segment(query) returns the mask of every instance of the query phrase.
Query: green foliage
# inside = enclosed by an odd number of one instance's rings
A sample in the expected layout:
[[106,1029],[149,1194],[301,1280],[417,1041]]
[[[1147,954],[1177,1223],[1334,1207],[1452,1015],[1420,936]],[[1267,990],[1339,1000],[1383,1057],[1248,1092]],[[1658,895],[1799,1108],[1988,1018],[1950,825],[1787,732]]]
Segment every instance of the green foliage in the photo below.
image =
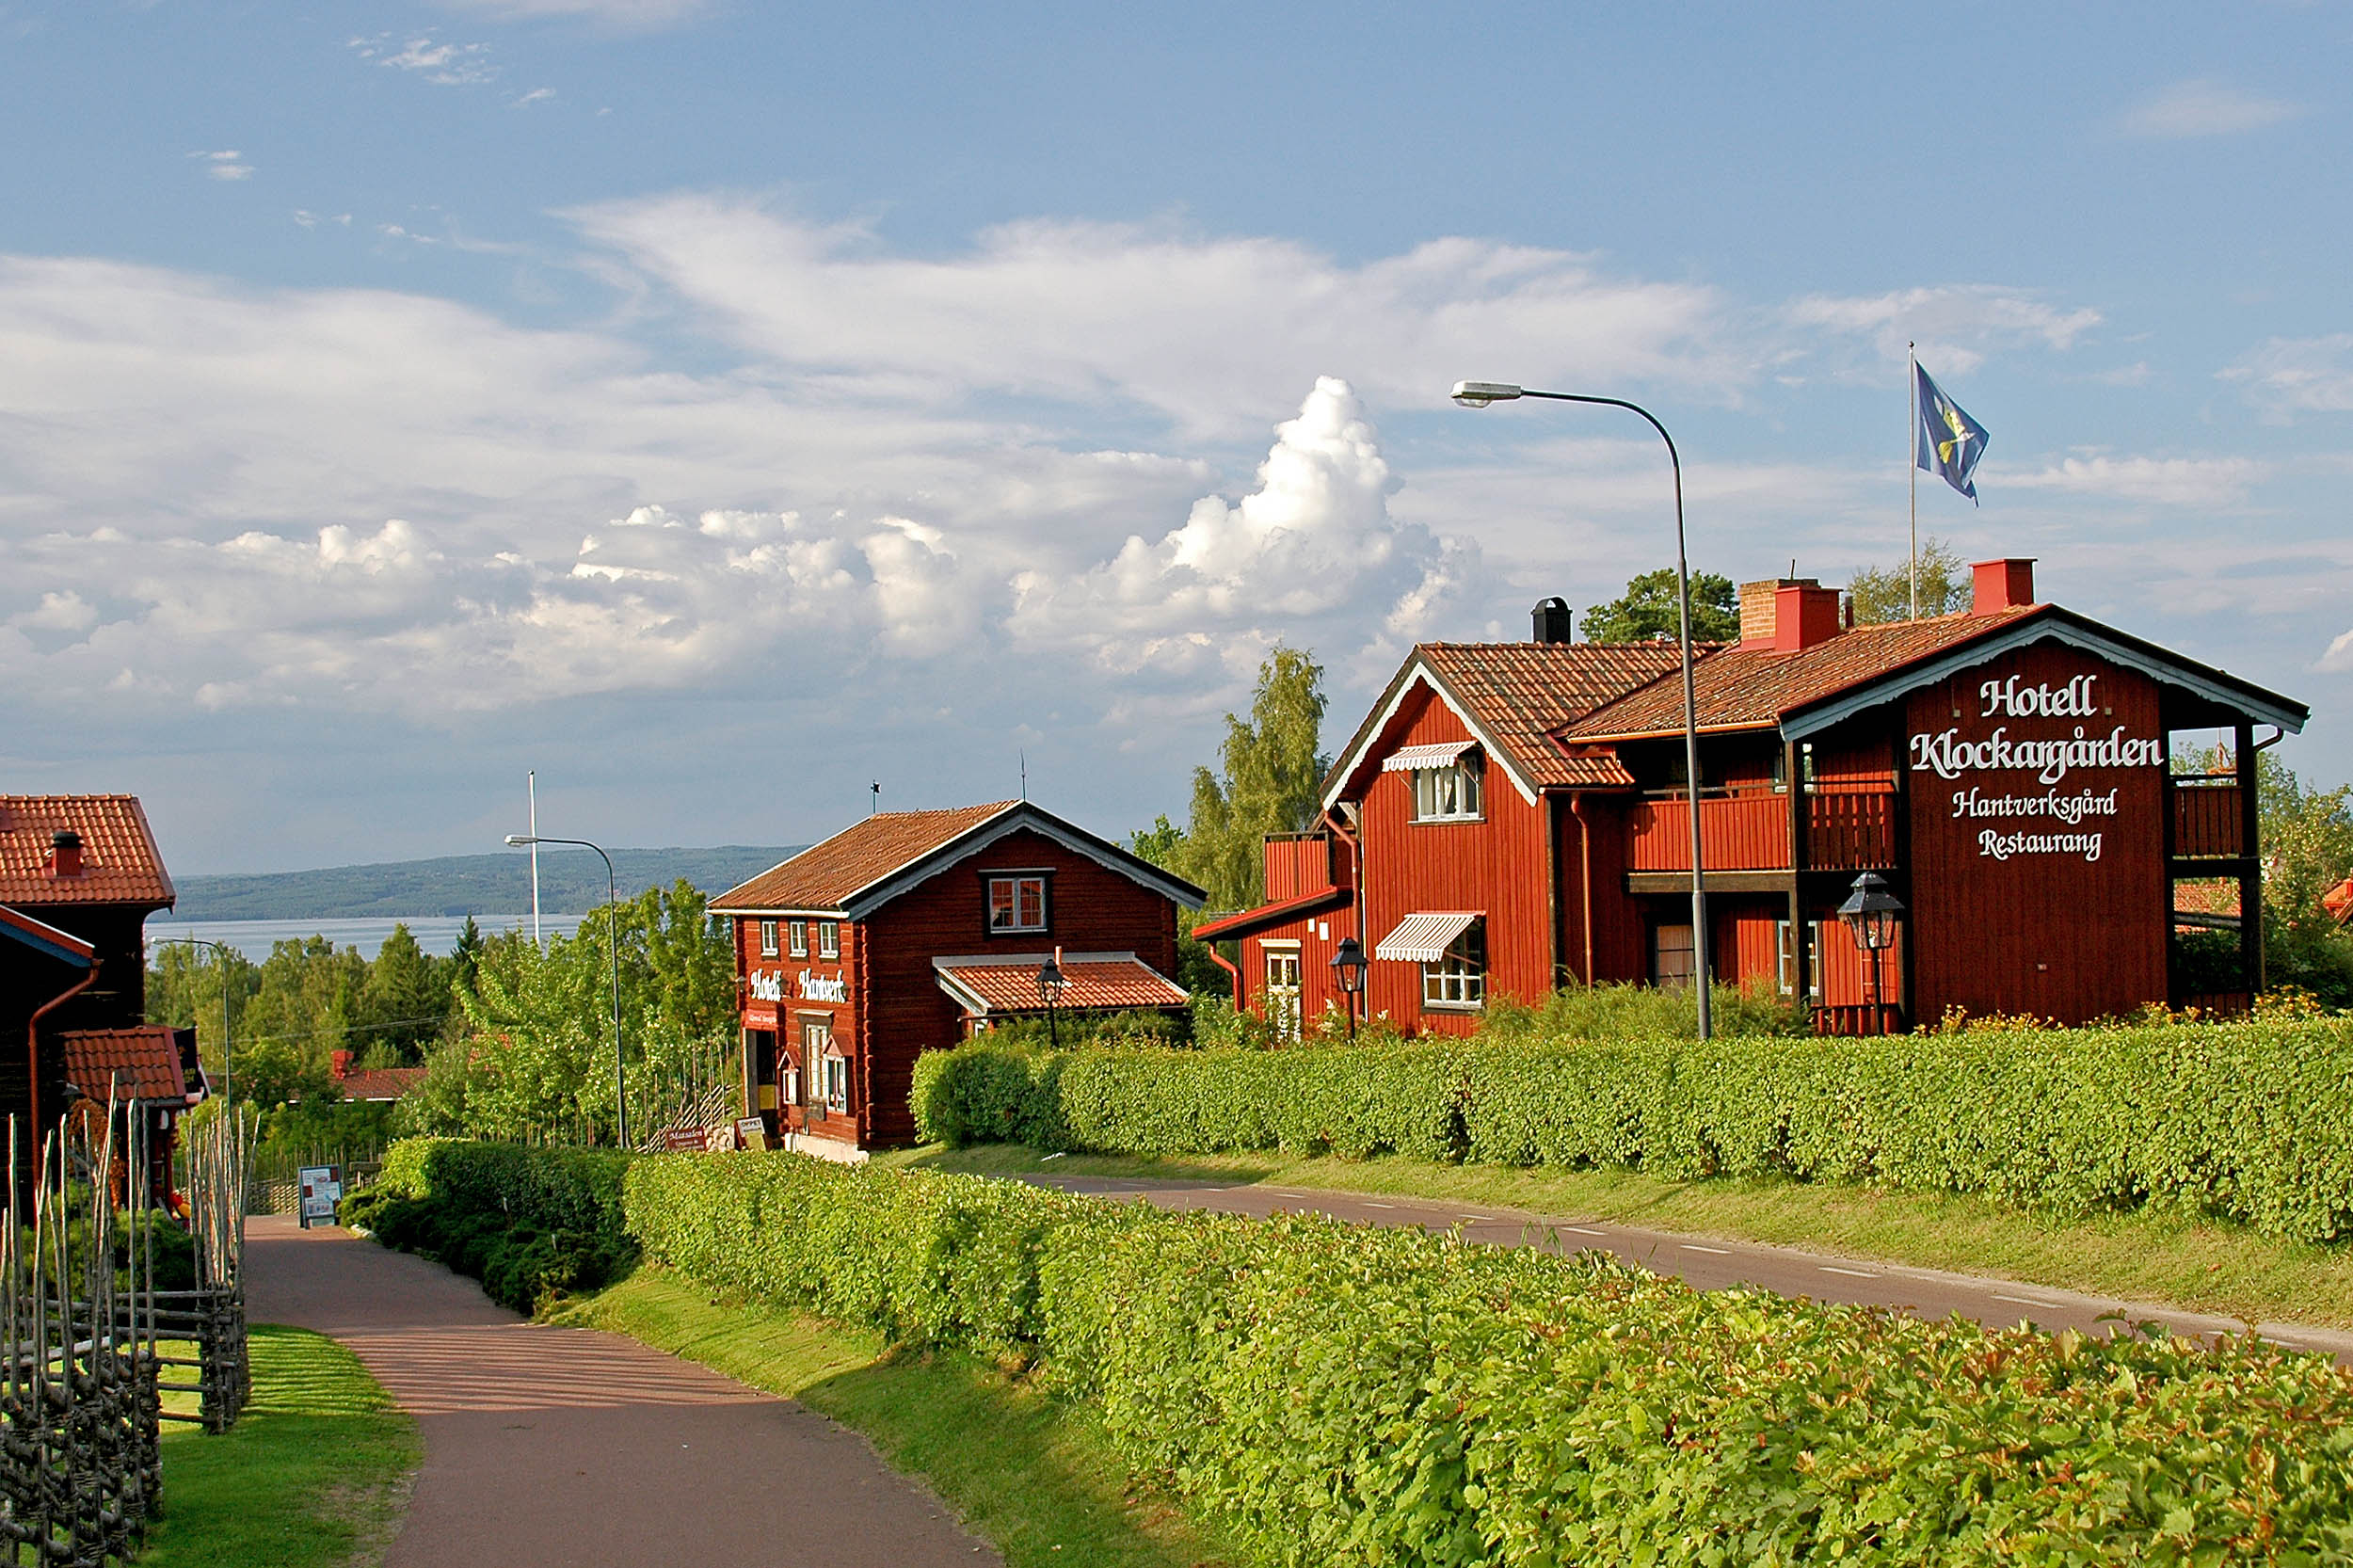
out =
[[2266,1234],[2321,1243],[2353,1239],[2353,1020],[2340,1018],[2061,1031],[1981,1031],[1868,1039],[1762,1038],[1561,1040],[1532,1030],[1494,1038],[1289,1049],[1001,1051],[984,1043],[920,1059],[912,1101],[922,1136],[950,1144],[1012,1139],[1040,1147],[1124,1154],[1211,1153],[1272,1148],[1358,1158],[1385,1152],[1515,1166],[1618,1167],[1680,1179],[1762,1176],[1986,1195],[2010,1205],[2073,1212],[2150,1208],[2238,1221]]
[[418,1253],[481,1280],[491,1300],[528,1313],[559,1295],[599,1288],[632,1267],[637,1253],[622,1224],[622,1178],[630,1157],[619,1152],[424,1138],[404,1140],[388,1151],[378,1179],[344,1205],[344,1223],[369,1229],[385,1244]]
[[710,1288],[878,1329],[904,1341],[1035,1363],[1047,1386],[1091,1404],[1129,1463],[1224,1525],[1255,1560],[1290,1564],[1852,1563],[2330,1560],[2353,1549],[2353,1386],[2321,1357],[2292,1357],[2259,1343],[2052,1336],[1726,1290],[1707,1293],[1609,1261],[1300,1218],[1173,1214],[975,1178],[837,1166],[787,1155],[643,1158],[626,1178],[630,1225],[649,1255]]
[[[1968,564],[1945,542],[1932,536],[1921,539],[1918,554],[1918,610],[1922,617],[1966,612],[1974,605],[1974,582]],[[1884,568],[1862,567],[1850,576],[1848,590],[1856,624],[1874,624],[1912,619],[1912,564],[1907,558]]]
[[[1630,578],[1625,593],[1618,599],[1590,610],[1584,619],[1584,640],[1595,643],[1635,643],[1679,638],[1676,573],[1673,568],[1661,568]],[[1711,573],[1690,573],[1691,635],[1694,642],[1737,642],[1739,625],[1735,587],[1728,578]]]
[[1262,841],[1266,834],[1302,831],[1315,824],[1320,814],[1319,787],[1330,761],[1318,748],[1326,701],[1321,685],[1323,670],[1306,652],[1277,645],[1262,664],[1248,723],[1229,712],[1221,751],[1222,774],[1202,766],[1194,772],[1190,819],[1181,833],[1161,816],[1152,828],[1130,837],[1133,851],[1198,884],[1208,895],[1208,907],[1218,911],[1252,907],[1264,900]]

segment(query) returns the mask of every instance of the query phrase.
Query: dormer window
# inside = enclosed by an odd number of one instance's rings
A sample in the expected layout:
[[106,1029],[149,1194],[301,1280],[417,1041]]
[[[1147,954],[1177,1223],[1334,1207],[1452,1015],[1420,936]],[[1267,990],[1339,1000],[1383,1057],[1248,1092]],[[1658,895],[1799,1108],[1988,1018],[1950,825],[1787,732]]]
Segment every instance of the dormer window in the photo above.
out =
[[1479,754],[1471,751],[1450,764],[1412,770],[1415,822],[1476,821],[1483,816],[1483,788]]

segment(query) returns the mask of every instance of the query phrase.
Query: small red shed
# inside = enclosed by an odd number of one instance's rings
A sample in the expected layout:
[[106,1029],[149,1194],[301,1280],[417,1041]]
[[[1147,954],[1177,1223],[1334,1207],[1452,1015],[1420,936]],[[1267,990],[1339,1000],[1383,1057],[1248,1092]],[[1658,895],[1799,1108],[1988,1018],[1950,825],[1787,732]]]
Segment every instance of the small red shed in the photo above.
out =
[[1193,885],[1026,800],[939,810],[872,815],[720,896],[711,909],[732,920],[742,1022],[745,1097],[776,1137],[807,1152],[842,1156],[913,1140],[910,1079],[916,1058],[1014,1016],[1044,1012],[1035,976],[1053,956],[1068,984],[1055,1005],[1071,1010],[1183,1006],[1188,997],[1175,982],[1177,906],[1198,907],[1205,895]]

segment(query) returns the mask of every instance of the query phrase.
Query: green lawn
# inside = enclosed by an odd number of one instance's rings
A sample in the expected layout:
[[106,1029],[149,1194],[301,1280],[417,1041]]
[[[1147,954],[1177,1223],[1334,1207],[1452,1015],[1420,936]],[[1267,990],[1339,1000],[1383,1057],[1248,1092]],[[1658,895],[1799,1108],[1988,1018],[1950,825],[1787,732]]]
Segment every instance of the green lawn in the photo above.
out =
[[1091,1412],[1042,1395],[1026,1382],[963,1353],[894,1357],[877,1335],[712,1299],[711,1293],[651,1264],[603,1292],[559,1309],[552,1321],[620,1332],[770,1392],[792,1398],[863,1432],[892,1465],[921,1477],[1016,1568],[1188,1568],[1225,1561],[1225,1554],[1164,1500],[1133,1484]]
[[334,1568],[378,1562],[399,1522],[422,1452],[413,1420],[399,1410],[351,1353],[331,1338],[294,1327],[258,1323],[249,1330],[254,1396],[234,1428],[219,1436],[170,1422],[163,1437],[164,1512],[150,1533],[140,1568]]
[[1015,1144],[954,1150],[930,1146],[882,1157],[897,1165],[991,1175],[1035,1173],[1199,1179],[1485,1203],[1519,1208],[1561,1220],[1579,1219],[1806,1248],[2089,1292],[2245,1319],[2353,1328],[2353,1248],[2314,1246],[2264,1237],[2238,1226],[2153,1214],[2064,1216],[2022,1212],[1977,1196],[1879,1192],[1865,1188],[1747,1179],[1678,1182],[1630,1172],[1438,1164],[1387,1156],[1359,1161],[1264,1153],[1154,1158],[1070,1155],[1054,1159]]

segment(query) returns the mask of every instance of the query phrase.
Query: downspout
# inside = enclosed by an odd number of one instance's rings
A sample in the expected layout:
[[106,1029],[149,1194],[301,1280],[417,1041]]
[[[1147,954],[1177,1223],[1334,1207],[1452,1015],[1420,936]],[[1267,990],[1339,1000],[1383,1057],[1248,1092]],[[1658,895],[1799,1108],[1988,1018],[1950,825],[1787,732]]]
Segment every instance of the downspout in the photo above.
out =
[[[1348,848],[1352,872],[1352,889],[1351,911],[1357,939],[1368,959],[1371,958],[1369,944],[1370,935],[1365,918],[1366,875],[1360,842],[1337,808],[1322,812],[1322,820]],[[1368,967],[1363,995],[1368,1022],[1371,1015],[1371,998],[1370,970]]]
[[1583,792],[1572,792],[1569,796],[1570,814],[1577,823],[1580,835],[1580,878],[1582,901],[1582,942],[1585,964],[1585,984],[1590,989],[1594,983],[1594,969],[1591,853],[1591,825],[1581,812]]
[[32,1013],[27,1027],[28,1102],[28,1118],[33,1139],[38,1150],[41,1126],[39,1105],[38,1027],[44,1016],[93,985],[99,977],[101,962],[93,957],[88,972],[82,980]]
[[1237,1014],[1243,1011],[1245,1003],[1242,976],[1237,966],[1227,960],[1218,950],[1215,941],[1202,943],[1204,949],[1217,965],[1226,970],[1231,977],[1232,1007]]

